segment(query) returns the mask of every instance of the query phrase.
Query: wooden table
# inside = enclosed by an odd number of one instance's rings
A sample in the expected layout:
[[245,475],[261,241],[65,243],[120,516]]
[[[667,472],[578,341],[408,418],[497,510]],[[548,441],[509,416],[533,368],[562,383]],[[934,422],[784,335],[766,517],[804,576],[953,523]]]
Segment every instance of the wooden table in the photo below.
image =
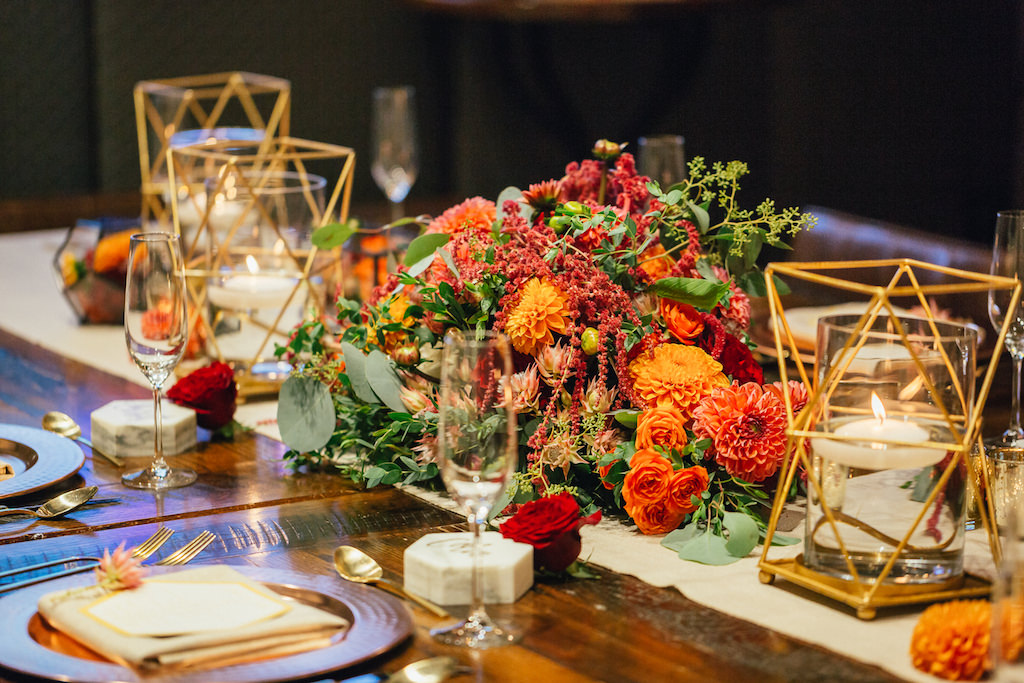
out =
[[[35,495],[3,501],[9,505],[37,503],[65,489],[93,483],[100,487],[99,498],[117,498],[117,503],[86,506],[70,519],[46,521],[0,519],[0,570],[71,554],[94,554],[124,541],[134,545],[151,534],[160,522],[176,531],[161,554],[179,546],[206,528],[218,538],[194,563],[227,563],[330,575],[332,550],[343,542],[361,547],[380,561],[390,577],[400,581],[403,549],[426,532],[462,530],[462,518],[393,488],[362,489],[337,476],[323,473],[291,473],[283,463],[284,445],[248,432],[229,442],[210,442],[203,430],[198,448],[173,460],[199,471],[197,484],[157,495],[120,486],[120,470],[87,452],[86,464],[79,474]],[[482,652],[466,652],[434,643],[427,632],[442,621],[415,606],[409,606],[416,626],[414,637],[386,655],[337,675],[342,678],[373,670],[391,672],[418,658],[449,653],[471,667],[476,681],[556,680],[561,681],[795,681],[799,680],[898,681],[886,672],[697,605],[673,589],[655,588],[636,579],[597,569],[598,580],[541,580],[515,605],[488,607],[495,617],[513,622],[525,635],[518,645]],[[0,330],[0,423],[38,426],[45,411],[59,407],[88,428],[90,412],[113,399],[148,396],[145,388],[53,354]],[[34,680],[3,671],[0,667],[0,682]],[[127,467],[143,466],[145,458],[129,460]],[[466,608],[451,609],[460,616]]]

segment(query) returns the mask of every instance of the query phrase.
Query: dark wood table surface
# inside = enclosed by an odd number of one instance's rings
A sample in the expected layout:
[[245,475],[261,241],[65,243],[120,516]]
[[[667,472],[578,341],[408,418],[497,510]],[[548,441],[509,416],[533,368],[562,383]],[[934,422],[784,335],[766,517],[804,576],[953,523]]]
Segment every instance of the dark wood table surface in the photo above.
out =
[[[210,442],[202,430],[197,448],[173,459],[200,472],[196,485],[156,494],[124,488],[119,482],[120,470],[86,449],[86,463],[80,473],[38,493],[2,501],[8,506],[37,503],[63,490],[93,483],[101,488],[97,497],[117,501],[87,506],[65,520],[32,521],[25,518],[0,518],[0,571],[73,554],[97,554],[122,542],[137,544],[163,523],[177,532],[158,555],[170,552],[206,528],[218,537],[193,563],[222,563],[332,575],[332,549],[341,544],[356,545],[381,561],[388,577],[400,581],[404,548],[425,533],[464,529],[462,518],[391,487],[364,490],[331,473],[292,473],[283,462],[284,445],[250,432],[228,442]],[[428,631],[443,622],[413,604],[408,605],[416,627],[413,637],[382,657],[336,674],[341,679],[370,671],[393,672],[410,661],[437,654],[452,654],[473,671],[457,681],[897,681],[889,673],[693,603],[674,589],[657,588],[630,577],[596,568],[597,580],[541,580],[515,604],[488,606],[493,616],[510,621],[525,634],[520,644],[483,652],[469,652],[435,644]],[[146,398],[146,389],[37,347],[0,330],[0,423],[38,426],[44,413],[57,407],[73,416],[88,431],[90,412],[116,398]],[[0,661],[0,682],[36,680],[4,670]],[[127,467],[143,466],[147,459],[129,459]],[[24,627],[4,620],[2,630]],[[464,615],[465,607],[452,607],[453,614]]]

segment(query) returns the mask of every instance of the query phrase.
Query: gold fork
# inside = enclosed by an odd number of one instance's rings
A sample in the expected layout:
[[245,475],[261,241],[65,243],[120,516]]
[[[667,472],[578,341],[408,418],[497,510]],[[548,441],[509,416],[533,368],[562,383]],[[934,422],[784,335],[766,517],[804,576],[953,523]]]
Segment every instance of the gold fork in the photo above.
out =
[[[95,556],[71,556],[0,573],[0,579],[49,567],[65,564],[71,562],[81,562],[85,563],[68,569],[29,579],[0,586],[0,594],[37,584],[45,581],[86,571],[95,568],[101,559]],[[132,551],[132,556],[141,559],[146,559],[158,550],[170,537],[175,532],[167,527],[161,527]]]
[[208,546],[216,537],[213,533],[204,530],[190,542],[165,558],[164,558],[154,564],[158,566],[177,566],[186,564],[194,558]]

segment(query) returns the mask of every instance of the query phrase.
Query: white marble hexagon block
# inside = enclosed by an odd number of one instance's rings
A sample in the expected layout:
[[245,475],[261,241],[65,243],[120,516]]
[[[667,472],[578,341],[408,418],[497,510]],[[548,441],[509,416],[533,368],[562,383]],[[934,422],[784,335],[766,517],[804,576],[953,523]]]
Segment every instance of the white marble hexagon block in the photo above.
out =
[[[472,575],[471,548],[472,536],[468,533],[434,533],[422,537],[407,548],[404,554],[404,586],[406,590],[443,605],[462,605],[471,603],[471,581]],[[497,532],[483,532],[481,542],[481,561],[483,581],[483,599],[485,603],[513,603],[532,587],[534,578],[532,546],[507,539]]]
[[[118,456],[152,456],[154,451],[154,435],[155,429],[152,400],[115,400],[91,412],[91,441],[99,451]],[[164,455],[180,454],[193,448],[197,442],[197,428],[195,412],[166,400],[161,400]]]

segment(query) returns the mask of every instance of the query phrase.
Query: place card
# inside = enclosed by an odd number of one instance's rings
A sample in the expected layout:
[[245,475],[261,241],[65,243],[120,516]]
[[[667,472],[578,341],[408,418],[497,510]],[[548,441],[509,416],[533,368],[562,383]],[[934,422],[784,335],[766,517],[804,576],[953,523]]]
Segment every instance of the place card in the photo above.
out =
[[[468,533],[434,533],[423,536],[407,548],[404,555],[404,586],[406,590],[442,605],[462,605],[471,603],[472,564],[470,551],[472,535]],[[513,604],[534,584],[533,547],[507,539],[496,532],[484,532],[481,536],[481,553],[480,560],[483,602],[491,604]]]
[[[136,457],[153,455],[155,430],[152,399],[115,400],[93,411],[91,415],[92,441],[98,451],[117,456]],[[195,411],[162,399],[164,455],[176,455],[192,449],[197,444],[197,428]]]
[[85,612],[107,626],[126,635],[160,637],[239,629],[261,621],[280,616],[290,609],[288,604],[260,593],[249,586],[239,583],[210,583],[149,580],[137,589],[113,592],[82,608]]

